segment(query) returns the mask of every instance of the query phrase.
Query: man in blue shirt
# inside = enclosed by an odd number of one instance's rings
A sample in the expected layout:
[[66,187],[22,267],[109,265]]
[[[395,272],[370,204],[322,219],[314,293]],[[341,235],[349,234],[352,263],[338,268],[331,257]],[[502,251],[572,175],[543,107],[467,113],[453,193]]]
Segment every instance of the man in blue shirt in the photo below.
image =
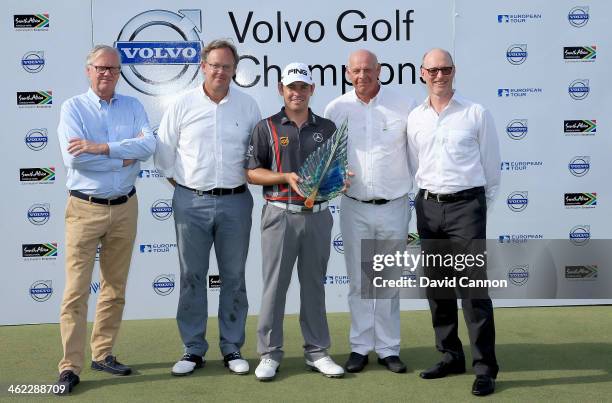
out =
[[86,93],[70,98],[62,105],[59,125],[57,130],[62,154],[67,171],[67,185],[69,192],[65,217],[66,253],[66,281],[60,317],[60,326],[64,355],[59,364],[60,377],[57,384],[65,386],[63,393],[70,393],[79,380],[79,374],[83,368],[87,325],[87,305],[96,251],[100,243],[100,293],[98,297],[94,326],[91,338],[92,369],[119,375],[128,375],[132,369],[119,363],[111,353],[121,321],[125,300],[125,289],[136,230],[138,207],[134,183],[140,168],[139,162],[148,159],[155,150],[156,142],[143,107],[137,99],[120,95],[115,92],[121,69],[120,56],[114,48],[100,44],[91,50],[87,58],[86,73],[90,82],[90,88]]

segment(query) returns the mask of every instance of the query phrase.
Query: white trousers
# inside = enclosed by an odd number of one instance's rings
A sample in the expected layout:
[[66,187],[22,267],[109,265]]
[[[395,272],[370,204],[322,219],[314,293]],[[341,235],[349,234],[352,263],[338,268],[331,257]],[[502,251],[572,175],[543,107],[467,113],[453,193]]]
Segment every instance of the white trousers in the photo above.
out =
[[409,198],[405,196],[381,205],[376,205],[365,203],[343,196],[341,201],[340,222],[343,241],[346,267],[350,282],[348,301],[351,314],[350,342],[352,351],[364,355],[374,350],[380,358],[399,354],[400,348],[400,321],[399,296],[389,299],[363,299],[361,295],[361,239],[390,240],[407,239],[410,216]]

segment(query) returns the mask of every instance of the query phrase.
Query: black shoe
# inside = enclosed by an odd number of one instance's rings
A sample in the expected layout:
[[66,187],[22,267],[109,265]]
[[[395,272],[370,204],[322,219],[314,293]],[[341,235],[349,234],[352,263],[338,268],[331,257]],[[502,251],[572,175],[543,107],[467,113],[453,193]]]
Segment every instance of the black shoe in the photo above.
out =
[[98,371],[104,371],[116,375],[123,376],[131,374],[131,368],[118,362],[115,356],[109,355],[102,361],[92,361],[91,368]]
[[472,387],[472,394],[478,396],[485,396],[494,393],[495,387],[495,380],[491,376],[485,375],[477,375]]
[[201,356],[193,354],[186,353],[182,357],[177,363],[175,363],[170,373],[175,376],[182,376],[189,375],[193,373],[195,369],[201,368],[205,365],[205,360]]
[[56,391],[53,392],[57,395],[65,395],[70,394],[76,385],[80,383],[80,378],[74,372],[70,370],[65,370],[61,372],[58,380],[55,385],[59,386]]
[[386,366],[386,368],[392,372],[397,373],[405,373],[407,369],[406,365],[400,360],[399,356],[388,356],[382,359],[378,357],[378,363],[381,365]]
[[424,379],[434,379],[441,378],[445,377],[450,374],[461,374],[466,372],[465,363],[457,361],[447,362],[441,361],[436,364],[432,367],[420,373],[420,377]]
[[346,371],[350,373],[354,373],[361,372],[368,363],[368,355],[362,355],[355,352],[351,352],[349,358],[346,363],[345,366]]

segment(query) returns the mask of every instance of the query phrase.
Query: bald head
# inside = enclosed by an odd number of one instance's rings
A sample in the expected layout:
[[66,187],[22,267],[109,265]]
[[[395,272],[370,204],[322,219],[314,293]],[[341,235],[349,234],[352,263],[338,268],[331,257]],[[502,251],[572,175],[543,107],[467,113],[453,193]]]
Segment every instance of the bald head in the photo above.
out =
[[453,66],[454,64],[451,54],[447,50],[439,48],[435,48],[426,52],[423,57],[422,62],[422,66],[428,68],[432,65],[432,61],[442,61],[445,65],[449,66]]
[[357,65],[368,65],[375,69],[378,62],[376,55],[370,51],[363,49],[359,49],[349,55],[348,66],[350,68]]

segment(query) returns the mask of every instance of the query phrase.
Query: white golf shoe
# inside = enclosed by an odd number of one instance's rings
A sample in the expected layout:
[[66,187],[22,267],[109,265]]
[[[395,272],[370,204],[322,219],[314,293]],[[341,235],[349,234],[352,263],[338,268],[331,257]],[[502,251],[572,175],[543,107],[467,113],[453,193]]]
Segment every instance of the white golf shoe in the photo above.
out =
[[333,361],[331,357],[327,356],[314,361],[306,360],[306,364],[311,370],[316,371],[321,373],[327,377],[332,378],[339,378],[344,376],[344,369]]
[[260,381],[270,381],[274,379],[278,370],[280,363],[272,359],[266,358],[261,360],[255,371],[256,378]]

